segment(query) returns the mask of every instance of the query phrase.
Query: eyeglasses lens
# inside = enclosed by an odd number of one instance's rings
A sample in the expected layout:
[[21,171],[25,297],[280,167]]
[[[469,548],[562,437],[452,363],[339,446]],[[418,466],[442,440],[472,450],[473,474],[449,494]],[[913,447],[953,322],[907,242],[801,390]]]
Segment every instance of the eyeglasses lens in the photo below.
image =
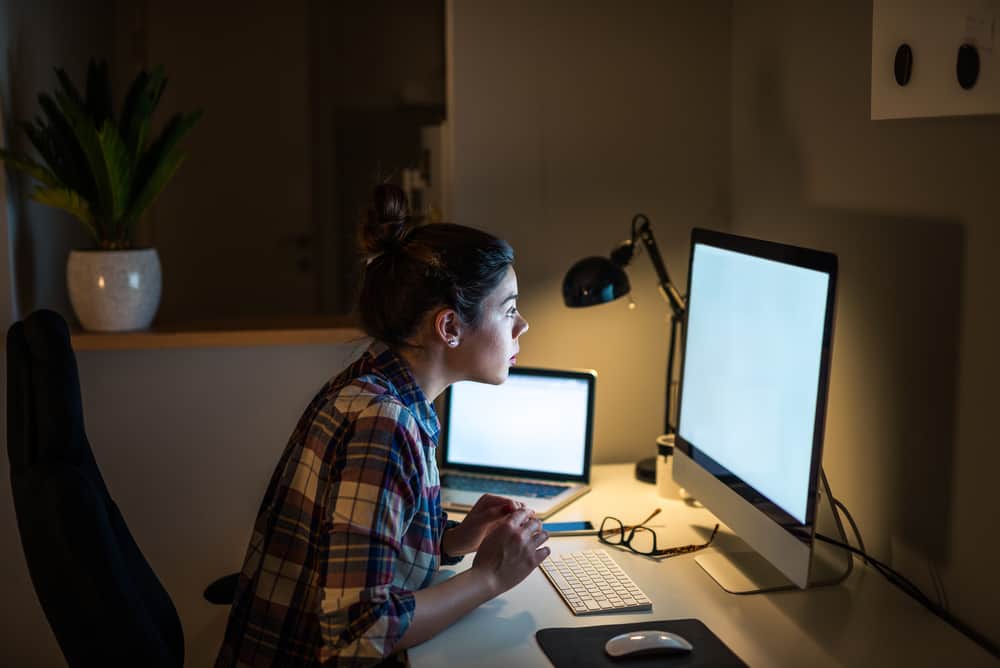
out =
[[631,534],[631,539],[628,546],[635,551],[642,554],[652,554],[656,548],[655,532],[645,527],[636,527]]
[[601,540],[610,544],[620,544],[623,540],[624,529],[622,524],[618,519],[611,517],[606,517],[603,521],[601,525],[599,537]]

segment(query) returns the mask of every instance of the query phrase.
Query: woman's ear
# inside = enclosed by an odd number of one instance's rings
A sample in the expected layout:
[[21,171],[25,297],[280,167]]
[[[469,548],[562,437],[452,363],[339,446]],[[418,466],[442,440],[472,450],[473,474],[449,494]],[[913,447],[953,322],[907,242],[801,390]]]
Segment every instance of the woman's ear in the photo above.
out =
[[438,311],[434,319],[434,334],[447,346],[451,348],[458,347],[461,341],[462,332],[463,328],[461,319],[453,309],[446,308]]

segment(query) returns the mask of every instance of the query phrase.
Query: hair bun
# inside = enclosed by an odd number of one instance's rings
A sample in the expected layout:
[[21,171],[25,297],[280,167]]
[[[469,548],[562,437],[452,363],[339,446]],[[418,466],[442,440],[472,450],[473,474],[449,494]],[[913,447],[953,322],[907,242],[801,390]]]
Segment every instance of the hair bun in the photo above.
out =
[[366,222],[362,230],[362,246],[365,251],[372,254],[385,252],[401,245],[412,227],[406,195],[402,189],[392,183],[384,183],[375,187]]

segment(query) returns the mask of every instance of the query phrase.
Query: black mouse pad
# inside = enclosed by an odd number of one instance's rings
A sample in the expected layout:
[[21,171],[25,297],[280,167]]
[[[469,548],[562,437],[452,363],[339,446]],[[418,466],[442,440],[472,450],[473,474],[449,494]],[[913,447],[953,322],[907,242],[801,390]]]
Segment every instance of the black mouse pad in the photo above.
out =
[[[582,627],[549,628],[536,631],[536,640],[556,668],[582,668],[604,666],[619,668],[625,666],[681,666],[690,668],[703,666],[724,667],[746,667],[745,663],[737,656],[707,627],[697,619],[681,619]],[[643,629],[668,631],[681,636],[693,645],[693,651],[683,654],[657,654],[612,658],[606,654],[604,646],[608,639],[619,634]]]

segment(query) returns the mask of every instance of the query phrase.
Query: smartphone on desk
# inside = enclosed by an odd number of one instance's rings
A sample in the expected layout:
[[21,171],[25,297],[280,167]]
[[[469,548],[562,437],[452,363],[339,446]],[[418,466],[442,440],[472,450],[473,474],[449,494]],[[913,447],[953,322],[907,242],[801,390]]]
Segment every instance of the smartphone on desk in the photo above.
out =
[[551,536],[567,536],[596,535],[599,529],[595,529],[590,521],[567,521],[565,522],[547,522],[542,524],[542,528]]

